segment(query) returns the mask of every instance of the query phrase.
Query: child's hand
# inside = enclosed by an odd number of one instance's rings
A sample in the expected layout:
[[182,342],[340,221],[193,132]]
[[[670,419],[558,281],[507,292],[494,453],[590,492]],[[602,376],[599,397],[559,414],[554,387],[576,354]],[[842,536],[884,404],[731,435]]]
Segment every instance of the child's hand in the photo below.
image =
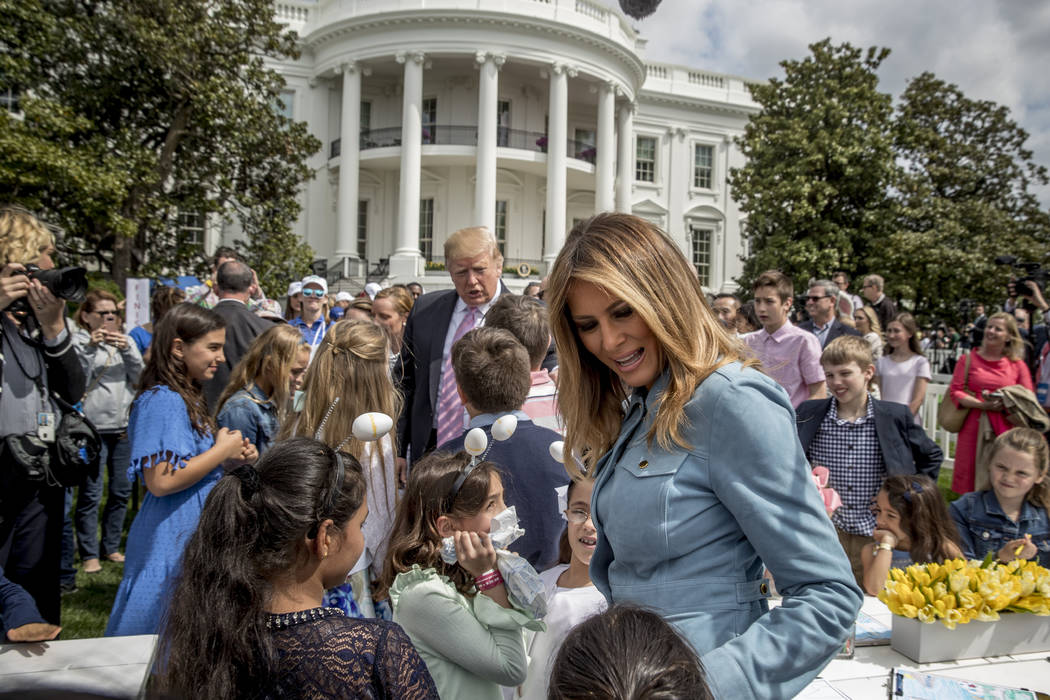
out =
[[242,447],[239,458],[242,463],[253,463],[258,460],[259,454],[255,446],[248,437],[243,438]]
[[215,439],[215,447],[219,449],[224,461],[239,458],[244,444],[244,438],[239,430],[231,430],[224,427],[219,429]]
[[495,550],[487,533],[476,533],[464,531],[455,531],[453,536],[459,565],[472,576],[476,577],[492,569],[496,568],[497,558]]
[[887,530],[882,530],[876,529],[873,534],[873,537],[876,543],[883,544],[887,544],[896,549],[897,541],[897,537],[891,532]]
[[998,559],[1003,562],[1007,562],[1017,559],[1032,559],[1038,552],[1036,545],[1031,540],[1031,536],[1027,535],[1023,538],[1019,538],[1005,543],[998,553]]

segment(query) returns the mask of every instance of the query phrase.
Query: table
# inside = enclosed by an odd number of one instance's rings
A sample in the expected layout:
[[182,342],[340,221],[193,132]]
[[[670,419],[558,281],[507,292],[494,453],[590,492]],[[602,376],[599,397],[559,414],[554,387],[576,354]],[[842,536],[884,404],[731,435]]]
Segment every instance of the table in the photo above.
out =
[[130,636],[57,641],[29,644],[0,644],[0,690],[60,687],[127,697],[136,697],[142,694],[155,656],[158,639],[156,635]]
[[[796,697],[800,700],[841,700],[846,697],[855,700],[887,700],[889,673],[894,668],[904,668],[953,678],[1029,689],[1050,694],[1050,653],[1044,652],[919,664],[893,650],[890,646],[857,647],[854,659],[834,659],[820,674],[816,680]],[[861,610],[889,626],[892,615],[886,606],[876,598],[866,595]]]

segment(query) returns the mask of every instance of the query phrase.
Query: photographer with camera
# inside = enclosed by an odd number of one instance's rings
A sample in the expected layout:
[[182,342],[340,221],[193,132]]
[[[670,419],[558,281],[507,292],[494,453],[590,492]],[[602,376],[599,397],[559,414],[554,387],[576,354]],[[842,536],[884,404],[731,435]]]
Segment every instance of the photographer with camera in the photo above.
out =
[[51,461],[56,461],[56,430],[62,411],[54,395],[71,404],[79,400],[85,390],[85,377],[64,321],[65,301],[53,292],[66,296],[83,295],[83,269],[53,271],[54,236],[32,214],[18,207],[0,207],[0,253],[4,262],[0,275],[0,427],[0,466],[4,487],[0,495],[0,564],[9,579],[20,585],[31,595],[46,622],[60,624],[59,571],[63,522],[64,490],[51,475]]

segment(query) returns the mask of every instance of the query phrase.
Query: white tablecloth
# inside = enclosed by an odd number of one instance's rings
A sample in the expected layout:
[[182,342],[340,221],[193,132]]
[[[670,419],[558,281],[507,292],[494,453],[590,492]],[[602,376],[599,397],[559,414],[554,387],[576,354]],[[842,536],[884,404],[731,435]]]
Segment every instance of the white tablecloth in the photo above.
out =
[[58,687],[103,693],[121,697],[135,697],[141,694],[154,658],[157,642],[157,635],[134,636],[57,641],[32,644],[0,644],[0,689],[4,690],[51,687]]
[[[1050,693],[1050,654],[1044,652],[923,664],[919,664],[893,650],[890,646],[857,647],[854,659],[834,659],[798,698],[806,700],[841,700],[845,697],[854,700],[886,700],[888,696],[888,682],[891,668],[905,668],[965,680],[1009,686]],[[892,615],[884,604],[875,597],[865,596],[862,611],[890,625]]]

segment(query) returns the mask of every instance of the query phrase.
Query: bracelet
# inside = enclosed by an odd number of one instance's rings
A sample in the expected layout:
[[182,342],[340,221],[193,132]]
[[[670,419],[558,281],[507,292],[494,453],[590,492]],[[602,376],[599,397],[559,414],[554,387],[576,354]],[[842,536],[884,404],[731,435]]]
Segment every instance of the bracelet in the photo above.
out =
[[504,580],[500,572],[494,569],[491,569],[475,577],[474,581],[476,589],[482,592],[503,584]]
[[881,542],[875,544],[873,550],[873,555],[877,555],[878,551],[881,550],[892,551],[893,547],[887,543]]

